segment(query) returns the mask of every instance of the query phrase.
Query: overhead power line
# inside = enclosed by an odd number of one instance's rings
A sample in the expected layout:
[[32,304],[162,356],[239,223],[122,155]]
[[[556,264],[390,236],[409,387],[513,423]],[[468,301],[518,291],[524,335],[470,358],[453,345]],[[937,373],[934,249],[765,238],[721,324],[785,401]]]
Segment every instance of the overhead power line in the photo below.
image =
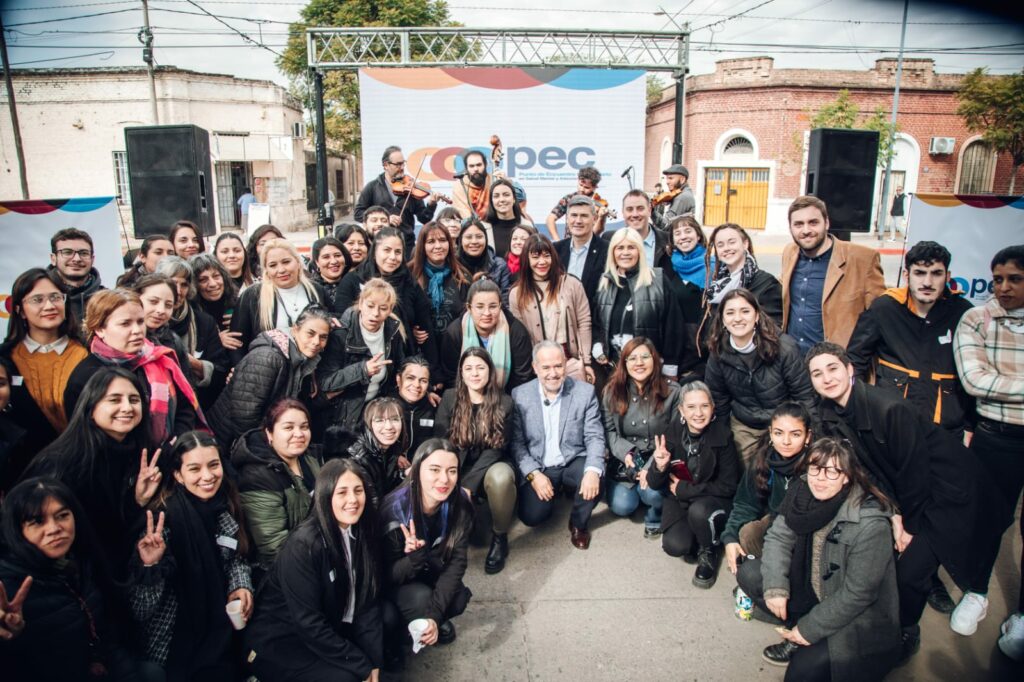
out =
[[205,14],[209,16],[236,33],[249,43],[267,50],[280,57],[284,56],[279,52],[261,41],[257,41],[245,33],[237,29],[229,24],[221,18],[209,12],[192,0],[187,0],[189,4],[195,7]]

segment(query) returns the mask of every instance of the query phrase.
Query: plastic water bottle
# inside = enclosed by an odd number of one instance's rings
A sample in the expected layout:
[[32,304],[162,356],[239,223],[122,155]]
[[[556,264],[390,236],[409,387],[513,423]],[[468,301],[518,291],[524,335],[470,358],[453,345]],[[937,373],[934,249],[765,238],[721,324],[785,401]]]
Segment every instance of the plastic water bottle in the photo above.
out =
[[737,618],[744,621],[748,621],[752,620],[753,603],[751,599],[741,588],[737,587],[735,597],[735,607],[734,612]]

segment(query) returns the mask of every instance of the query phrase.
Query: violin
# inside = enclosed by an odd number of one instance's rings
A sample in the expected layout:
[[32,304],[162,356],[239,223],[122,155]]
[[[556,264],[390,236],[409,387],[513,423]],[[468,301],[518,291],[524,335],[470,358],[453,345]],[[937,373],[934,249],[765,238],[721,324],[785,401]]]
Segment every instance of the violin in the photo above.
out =
[[602,208],[606,209],[606,217],[614,220],[618,218],[618,215],[615,209],[609,208],[609,202],[601,197],[595,192],[591,197],[596,205]]
[[656,206],[670,202],[683,191],[681,187],[676,189],[668,190],[656,195],[652,199],[652,205]]
[[[417,199],[423,200],[430,196],[434,193],[429,184],[415,179],[411,176],[405,174],[402,178],[393,181],[391,185],[392,190],[396,196],[410,196]],[[443,194],[437,194],[435,198],[451,205],[452,199]]]

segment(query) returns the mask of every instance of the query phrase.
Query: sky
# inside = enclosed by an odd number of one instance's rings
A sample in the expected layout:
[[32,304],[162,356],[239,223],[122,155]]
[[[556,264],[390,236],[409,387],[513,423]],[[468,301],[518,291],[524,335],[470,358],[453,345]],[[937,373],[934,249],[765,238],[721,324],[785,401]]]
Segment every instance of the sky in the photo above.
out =
[[[756,55],[774,56],[776,68],[832,68],[862,70],[871,68],[876,58],[897,56],[903,6],[902,0],[653,0],[522,0],[518,3],[492,0],[449,0],[451,18],[469,27],[493,28],[666,30],[689,23],[691,31],[690,73],[711,73],[717,60]],[[157,64],[288,84],[273,62],[286,43],[289,23],[297,20],[304,2],[296,0],[150,0],[150,16]],[[136,35],[143,24],[141,0],[0,0],[10,61],[14,68],[142,66],[142,49]],[[991,4],[1004,7],[1016,3],[975,2],[942,4],[910,1],[906,39],[907,57],[934,57],[938,72],[958,73],[985,66],[994,74],[1012,73],[1024,67],[1024,20],[1019,16],[987,14],[974,9]]]

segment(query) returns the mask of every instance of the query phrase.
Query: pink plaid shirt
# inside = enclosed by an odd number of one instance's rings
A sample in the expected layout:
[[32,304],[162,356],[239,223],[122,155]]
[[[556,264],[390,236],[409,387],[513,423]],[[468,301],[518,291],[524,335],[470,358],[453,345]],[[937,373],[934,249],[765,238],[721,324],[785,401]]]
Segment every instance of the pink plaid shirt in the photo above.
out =
[[977,412],[980,417],[1009,424],[1024,425],[1024,309],[1008,312],[1001,307],[995,298],[966,312],[961,319],[954,337],[954,357],[965,390],[977,399]]

